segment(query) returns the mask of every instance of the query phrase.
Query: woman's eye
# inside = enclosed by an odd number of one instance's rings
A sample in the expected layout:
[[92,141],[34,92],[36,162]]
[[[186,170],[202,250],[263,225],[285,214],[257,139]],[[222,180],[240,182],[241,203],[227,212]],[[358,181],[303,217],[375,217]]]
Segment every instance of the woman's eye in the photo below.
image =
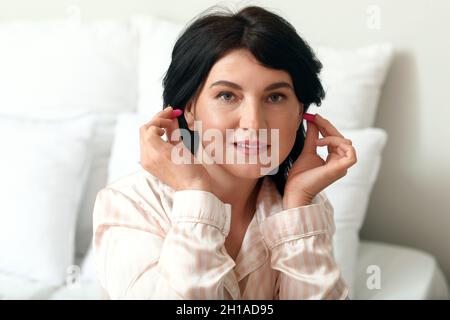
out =
[[217,95],[217,99],[218,98],[227,102],[232,101],[232,100],[234,96],[232,93],[228,92],[221,92]]
[[[231,102],[235,99],[235,95],[233,93],[229,92],[221,92],[215,97],[227,103]],[[277,103],[283,100],[284,99],[286,99],[286,95],[280,93],[276,93],[269,96],[269,99],[271,103]]]
[[[277,93],[275,94],[271,94],[273,95],[269,96],[269,99],[273,101],[270,101],[276,103],[281,101],[281,100],[286,98],[286,96],[282,94]],[[275,99],[272,99],[273,98]]]

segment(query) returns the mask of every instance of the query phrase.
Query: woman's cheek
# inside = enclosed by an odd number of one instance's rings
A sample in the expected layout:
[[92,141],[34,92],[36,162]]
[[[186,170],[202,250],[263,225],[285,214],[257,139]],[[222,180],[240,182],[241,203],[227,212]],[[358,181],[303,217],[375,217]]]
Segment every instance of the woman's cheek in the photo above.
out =
[[288,153],[289,154],[293,147],[295,143],[297,132],[297,126],[291,126],[280,129],[280,156],[287,157]]

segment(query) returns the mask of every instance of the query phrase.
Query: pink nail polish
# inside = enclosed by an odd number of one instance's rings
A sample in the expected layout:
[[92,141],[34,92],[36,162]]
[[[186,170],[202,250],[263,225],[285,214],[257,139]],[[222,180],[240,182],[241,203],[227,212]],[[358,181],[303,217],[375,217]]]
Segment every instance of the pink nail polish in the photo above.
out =
[[308,120],[306,121],[314,122],[315,118],[315,114],[305,113],[304,113],[303,118],[304,116],[304,119]]
[[172,112],[172,117],[176,118],[176,117],[180,116],[183,112],[183,110],[179,109],[174,109]]

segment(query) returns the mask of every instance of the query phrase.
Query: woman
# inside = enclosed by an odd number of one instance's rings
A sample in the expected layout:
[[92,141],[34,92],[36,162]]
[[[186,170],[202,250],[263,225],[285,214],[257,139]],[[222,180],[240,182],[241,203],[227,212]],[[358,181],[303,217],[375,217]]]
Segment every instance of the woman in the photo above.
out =
[[[303,118],[311,102],[319,105],[325,94],[318,77],[322,66],[310,48],[284,19],[260,7],[250,6],[236,13],[218,12],[200,16],[185,29],[174,46],[171,64],[163,80],[165,108],[140,128],[142,170],[111,183],[98,193],[94,210],[94,239],[97,271],[101,285],[111,299],[348,299],[348,290],[333,256],[332,239],[334,231],[333,208],[322,190],[345,175],[357,159],[354,148],[330,122],[319,115],[309,119],[306,135],[303,126]],[[199,133],[198,124],[207,132],[218,133],[214,143]],[[318,146],[327,146],[328,156],[326,162],[317,155]],[[254,155],[270,157],[270,163],[261,161],[261,157],[255,162],[247,161]],[[217,155],[231,157],[232,161],[217,161]],[[235,161],[238,155],[244,158],[244,162]],[[190,134],[181,136],[179,128]],[[259,135],[263,130],[272,134]],[[167,140],[160,139],[166,133]]]

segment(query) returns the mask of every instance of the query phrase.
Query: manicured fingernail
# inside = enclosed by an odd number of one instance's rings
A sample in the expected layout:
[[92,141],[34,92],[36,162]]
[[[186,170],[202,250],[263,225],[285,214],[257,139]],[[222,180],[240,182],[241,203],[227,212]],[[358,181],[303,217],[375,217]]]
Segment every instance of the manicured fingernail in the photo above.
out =
[[179,109],[174,109],[172,112],[172,117],[176,117],[180,116],[183,112],[183,110]]
[[307,113],[304,113],[303,118],[304,116],[304,119],[308,120],[306,121],[314,122],[315,118],[315,115]]

